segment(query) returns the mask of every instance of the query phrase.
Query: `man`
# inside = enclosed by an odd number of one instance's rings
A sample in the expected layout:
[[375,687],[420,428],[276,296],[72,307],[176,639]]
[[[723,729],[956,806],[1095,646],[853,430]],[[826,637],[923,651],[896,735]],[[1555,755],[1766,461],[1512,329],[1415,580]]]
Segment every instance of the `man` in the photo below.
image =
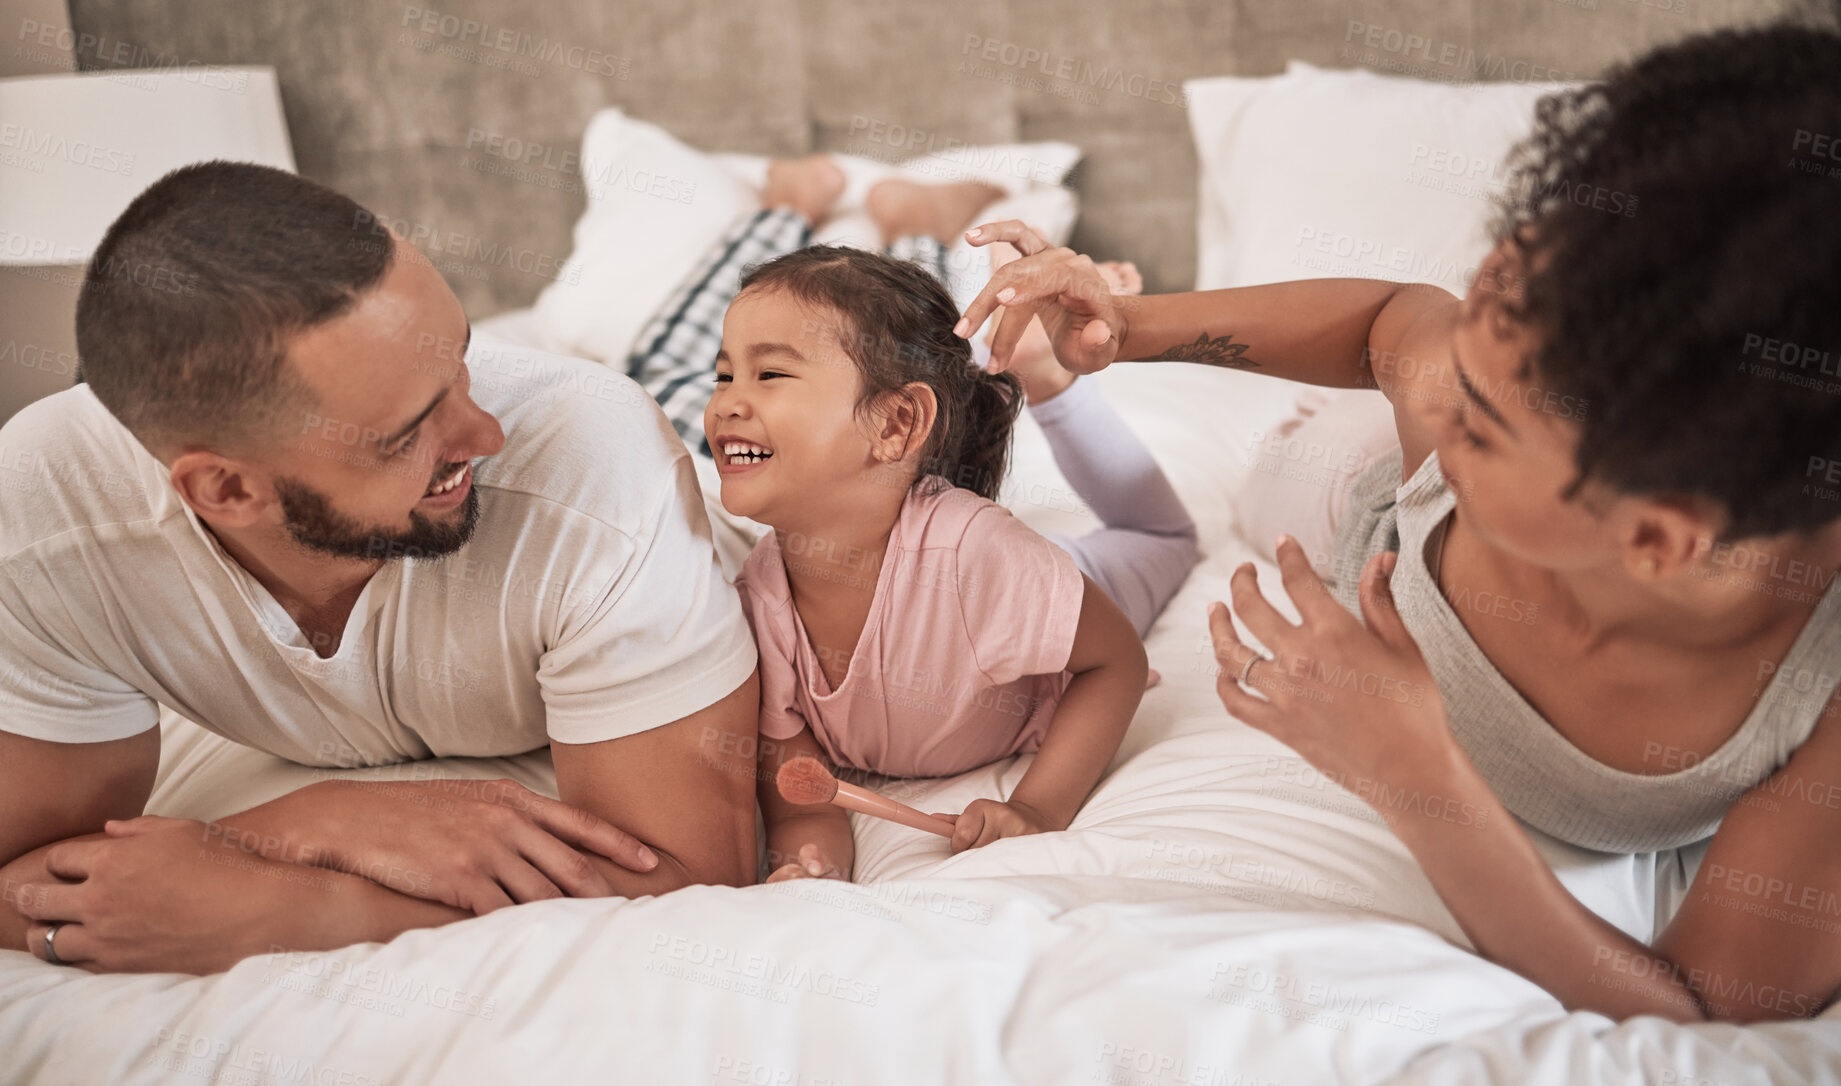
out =
[[[733,588],[721,577],[689,456],[653,402],[628,379],[584,361],[475,345],[458,300],[428,262],[348,198],[286,172],[218,161],[180,169],[155,183],[114,222],[92,261],[78,308],[84,384],[28,407],[0,432],[0,943],[94,970],[216,971],[253,952],[340,947],[548,896],[658,893],[694,882],[752,883],[756,848],[752,761],[714,753],[752,748],[758,707],[755,649]],[[511,755],[551,745],[562,804],[504,782],[320,783],[214,823],[140,817],[158,768],[160,704],[225,737],[307,765],[371,765],[444,755]]]

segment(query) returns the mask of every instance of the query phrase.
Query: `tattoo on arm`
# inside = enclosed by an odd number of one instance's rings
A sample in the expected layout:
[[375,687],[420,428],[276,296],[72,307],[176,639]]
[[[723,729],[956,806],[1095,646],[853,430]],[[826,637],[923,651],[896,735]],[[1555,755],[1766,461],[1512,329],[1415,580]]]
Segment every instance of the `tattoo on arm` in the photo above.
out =
[[1231,333],[1218,337],[1211,337],[1203,331],[1193,343],[1175,345],[1163,353],[1162,357],[1167,360],[1194,362],[1218,367],[1243,369],[1260,368],[1259,364],[1244,356],[1250,345],[1233,342]]

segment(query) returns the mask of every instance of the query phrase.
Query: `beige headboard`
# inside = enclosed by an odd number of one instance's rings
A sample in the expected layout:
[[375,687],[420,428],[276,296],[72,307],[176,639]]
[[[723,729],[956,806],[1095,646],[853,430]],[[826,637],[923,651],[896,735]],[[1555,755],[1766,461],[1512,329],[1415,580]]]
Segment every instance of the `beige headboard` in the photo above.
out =
[[570,228],[584,205],[573,159],[586,121],[600,108],[615,104],[701,148],[782,154],[834,149],[889,156],[894,131],[903,143],[1065,138],[1088,152],[1073,182],[1084,202],[1075,246],[1098,257],[1136,259],[1151,290],[1185,289],[1194,277],[1195,161],[1179,96],[1181,81],[1197,76],[1276,74],[1291,57],[1330,67],[1400,67],[1431,78],[1464,78],[1466,64],[1509,78],[1596,78],[1611,63],[1698,30],[1777,17],[1825,18],[1828,0],[981,0],[273,0],[70,0],[82,68],[259,62],[277,67],[301,173],[340,188],[388,219],[442,239],[437,261],[475,318],[530,302],[571,249]]

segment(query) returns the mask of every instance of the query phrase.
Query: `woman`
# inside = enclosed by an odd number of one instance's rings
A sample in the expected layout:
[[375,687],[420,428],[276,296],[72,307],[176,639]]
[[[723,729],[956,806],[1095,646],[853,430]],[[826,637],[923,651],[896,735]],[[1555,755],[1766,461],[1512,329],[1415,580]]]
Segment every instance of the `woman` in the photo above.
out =
[[[1001,368],[1029,315],[1041,317],[1066,368],[1089,373],[1119,359],[1171,359],[1247,369],[1317,385],[1379,388],[1392,403],[1399,447],[1356,479],[1335,529],[1328,589],[1295,539],[1281,537],[1275,556],[1302,623],[1290,623],[1260,594],[1250,563],[1233,574],[1232,608],[1266,652],[1240,640],[1224,604],[1210,607],[1223,705],[1364,796],[1407,844],[1480,952],[1542,985],[1569,1006],[1613,1015],[1744,1021],[1815,1015],[1841,986],[1841,617],[1841,505],[1829,468],[1841,464],[1841,390],[1818,373],[1841,355],[1841,181],[1812,165],[1816,136],[1841,136],[1841,36],[1780,27],[1700,36],[1645,56],[1593,85],[1542,100],[1534,134],[1516,149],[1492,254],[1462,301],[1434,287],[1323,279],[1164,297],[1114,298],[1097,283],[1088,261],[1008,223],[973,229],[973,241],[1015,243],[1027,256],[1001,270],[967,310],[962,336],[1003,308],[992,357]],[[1651,947],[1600,920],[1565,891],[1511,815],[1583,847],[1637,853],[1713,839],[1684,905]],[[1636,200],[1636,215],[1609,214],[1599,192]],[[1473,604],[1483,596],[1524,605],[1507,613]]]

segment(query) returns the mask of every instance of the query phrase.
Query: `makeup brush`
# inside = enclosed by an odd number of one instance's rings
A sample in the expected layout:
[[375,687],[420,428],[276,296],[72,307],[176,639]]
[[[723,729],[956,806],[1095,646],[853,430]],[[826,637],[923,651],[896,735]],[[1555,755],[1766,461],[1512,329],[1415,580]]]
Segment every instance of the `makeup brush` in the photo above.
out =
[[845,809],[895,822],[902,825],[948,837],[954,833],[953,821],[930,815],[861,787],[840,781],[818,760],[809,756],[798,756],[782,764],[776,778],[777,789],[787,802],[799,805],[832,803]]

